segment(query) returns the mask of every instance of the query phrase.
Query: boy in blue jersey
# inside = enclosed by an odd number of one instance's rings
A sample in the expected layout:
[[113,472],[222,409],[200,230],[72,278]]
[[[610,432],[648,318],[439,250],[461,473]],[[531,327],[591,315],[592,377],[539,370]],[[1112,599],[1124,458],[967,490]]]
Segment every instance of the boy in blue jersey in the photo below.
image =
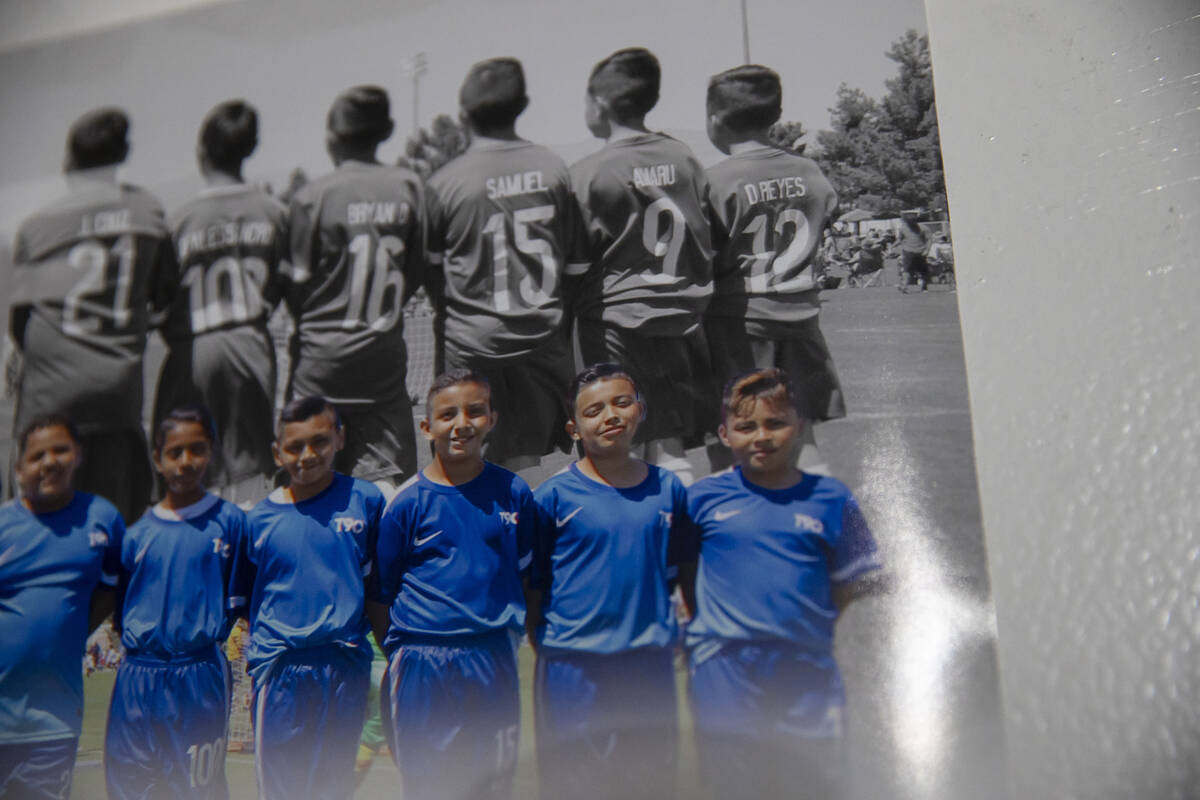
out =
[[535,508],[529,487],[515,474],[483,460],[482,443],[497,421],[487,381],[481,375],[462,368],[437,377],[428,393],[426,418],[419,425],[435,451],[432,463],[406,483],[389,505],[381,525],[377,551],[379,599],[389,607],[387,623],[376,628],[390,657],[383,702],[390,745],[401,774],[405,800],[434,800],[509,796],[515,768],[519,730],[519,698],[516,646],[525,617],[522,578],[529,565]]
[[654,54],[643,48],[625,48],[614,53],[594,66],[587,84],[585,121],[592,134],[607,141],[604,147],[571,166],[571,180],[586,222],[591,265],[579,291],[578,338],[584,364],[611,360],[626,365],[649,400],[648,417],[639,434],[647,460],[670,468],[689,484],[693,473],[684,455],[684,441],[699,433],[704,420],[696,416],[712,392],[701,320],[712,293],[712,254],[706,175],[688,146],[668,135],[647,129],[645,118],[658,101],[662,70]]
[[230,628],[226,594],[234,555],[246,532],[246,516],[238,507],[204,490],[205,474],[219,444],[211,415],[203,407],[185,407],[168,412],[156,430],[153,461],[166,486],[166,497],[128,529],[121,548],[122,573],[117,619],[126,656],[119,667],[111,699],[105,742],[105,776],[110,800],[163,796],[204,800],[225,800],[229,794],[225,774],[225,735],[231,695],[229,667],[220,648]]
[[384,497],[372,483],[335,472],[332,464],[345,439],[336,408],[322,397],[305,397],[290,402],[281,413],[274,448],[277,464],[289,475],[290,484],[274,491],[249,512],[249,530],[235,564],[230,603],[239,607],[247,602],[251,638],[246,660],[254,683],[253,714],[259,797],[274,800],[347,798],[352,794],[355,755],[365,715],[371,659],[365,603],[364,576],[368,575]]
[[881,567],[872,536],[851,491],[837,479],[800,472],[795,465],[804,423],[796,410],[796,394],[782,370],[767,367],[736,378],[725,390],[719,436],[732,452],[735,468],[697,482],[688,491],[689,512],[701,538],[692,620],[686,636],[691,658],[689,690],[701,764],[720,797],[792,797],[837,798],[845,795],[847,778],[843,736],[844,695],[833,653],[834,624],[841,610],[864,588],[864,577]]
[[0,506],[0,584],[3,588],[0,621],[0,797],[63,798],[69,795],[83,712],[82,660],[87,636],[113,609],[124,523],[112,503],[71,488],[82,457],[78,434],[66,416],[54,415],[31,419],[16,439],[18,459],[14,469],[22,498]]
[[665,798],[674,796],[677,742],[677,713],[672,649],[679,635],[670,586],[680,563],[696,561],[683,483],[670,471],[635,458],[630,451],[646,409],[633,379],[617,364],[603,363],[587,368],[577,376],[568,395],[572,413],[567,432],[583,445],[584,457],[542,484],[535,493],[538,509],[533,576],[528,597],[527,629],[538,652],[535,693],[540,790],[546,797]]

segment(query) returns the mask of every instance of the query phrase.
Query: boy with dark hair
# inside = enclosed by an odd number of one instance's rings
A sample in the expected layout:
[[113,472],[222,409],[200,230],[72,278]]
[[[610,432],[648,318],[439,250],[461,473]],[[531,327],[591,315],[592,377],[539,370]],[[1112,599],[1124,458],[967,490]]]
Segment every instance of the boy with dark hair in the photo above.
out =
[[371,657],[366,613],[364,577],[369,575],[384,497],[370,482],[334,472],[333,464],[345,438],[335,405],[320,396],[295,399],[284,408],[276,431],[275,458],[291,479],[289,485],[275,490],[249,513],[249,530],[234,566],[230,603],[250,618],[248,670],[254,681],[255,752],[260,797],[276,800],[351,796],[355,755],[365,715]]
[[346,445],[336,460],[338,470],[379,484],[386,494],[417,469],[411,403],[406,386],[407,349],[404,342],[401,307],[419,284],[424,250],[424,188],[417,174],[406,168],[380,164],[375,157],[378,145],[390,137],[394,127],[387,95],[379,86],[356,86],[336,97],[327,115],[326,145],[336,170],[303,186],[290,200],[291,270],[285,296],[298,328],[292,350],[294,357],[289,396],[320,395],[334,402],[346,424]]
[[124,523],[114,506],[105,499],[71,488],[82,457],[78,435],[72,423],[63,415],[47,415],[29,420],[16,438],[17,459],[14,469],[22,498],[0,506],[0,578],[4,599],[0,606],[0,762],[0,797],[65,797],[69,795],[83,713],[82,661],[86,637],[112,610],[119,569]]
[[[758,367],[780,367],[796,377],[801,390],[798,406],[802,418],[815,422],[846,416],[845,403],[837,374],[819,325],[820,297],[814,274],[814,263],[823,232],[837,205],[837,194],[814,161],[770,144],[768,130],[781,114],[781,84],[778,74],[765,67],[749,64],[720,73],[710,80],[707,98],[707,132],[713,144],[730,157],[709,169],[711,205],[714,211],[713,235],[716,248],[714,293],[705,322],[715,375],[723,384],[733,376]],[[818,465],[811,425],[805,425],[806,469],[828,470]],[[728,455],[712,449],[715,466],[727,466]]]
[[166,308],[177,280],[174,253],[159,202],[145,190],[117,182],[117,167],[128,155],[128,116],[118,108],[103,108],[87,113],[71,126],[64,165],[69,193],[22,222],[14,241],[14,264],[10,311],[11,352],[21,359],[13,430],[22,430],[33,418],[56,412],[73,418],[81,431],[84,459],[77,476],[79,488],[108,497],[127,518],[137,518],[149,501],[152,481],[142,424],[143,354],[152,315]]
[[834,622],[844,607],[864,589],[863,579],[881,566],[872,536],[852,493],[837,479],[800,472],[795,463],[805,422],[796,411],[798,396],[782,370],[766,367],[738,377],[725,389],[719,437],[731,449],[735,467],[697,482],[688,491],[688,512],[699,532],[699,562],[694,591],[694,616],[685,635],[690,654],[690,696],[700,761],[718,797],[806,797],[828,799],[844,797],[847,778],[843,735],[844,693],[834,654]]
[[226,731],[230,710],[229,666],[221,650],[229,630],[227,592],[233,559],[248,526],[243,510],[204,490],[205,473],[219,443],[211,415],[202,407],[182,407],[168,412],[155,430],[153,460],[166,486],[166,497],[129,528],[121,548],[122,573],[116,622],[126,654],[117,672],[106,726],[104,768],[109,797],[116,800],[168,795],[199,800],[226,800],[229,795],[225,774]]
[[403,781],[406,800],[433,800],[509,796],[516,763],[520,713],[516,645],[524,624],[523,580],[529,568],[535,510],[531,490],[519,476],[483,460],[482,445],[497,419],[486,377],[462,368],[437,377],[430,391],[421,431],[434,447],[433,462],[402,486],[383,516],[377,550],[379,598],[389,609],[388,621],[378,620],[376,632],[390,658],[383,699],[390,745]]
[[262,189],[244,182],[241,165],[258,144],[258,118],[255,109],[243,100],[231,100],[215,106],[204,119],[198,135],[197,158],[206,187],[168,218],[180,268],[180,291],[169,310],[162,330],[169,348],[159,376],[154,413],[155,425],[172,409],[198,403],[210,408],[222,437],[210,471],[210,483],[218,494],[236,503],[254,502],[270,490],[269,479],[274,473],[271,444],[276,382],[275,351],[266,324],[280,296],[280,275],[288,259],[287,209]]
[[641,47],[619,50],[597,64],[589,77],[584,118],[592,134],[607,141],[602,149],[571,166],[572,184],[587,226],[591,265],[580,290],[578,332],[583,363],[616,361],[630,370],[647,398],[648,416],[639,435],[647,461],[675,470],[687,484],[693,477],[682,446],[703,424],[696,414],[711,391],[707,385],[708,365],[700,320],[712,292],[712,257],[706,175],[688,147],[665,134],[649,131],[643,119],[658,101],[661,68],[653,54]]
[[565,163],[546,148],[520,138],[515,131],[516,120],[528,104],[521,62],[513,58],[495,58],[473,65],[460,88],[460,117],[472,135],[468,149],[430,177],[430,261],[441,268],[431,277],[430,290],[438,309],[436,371],[469,368],[485,375],[494,389],[499,419],[488,446],[488,459],[516,470],[531,467],[557,446],[567,447],[563,432],[566,415],[562,392],[573,371],[564,328],[564,283],[585,268],[580,218]]

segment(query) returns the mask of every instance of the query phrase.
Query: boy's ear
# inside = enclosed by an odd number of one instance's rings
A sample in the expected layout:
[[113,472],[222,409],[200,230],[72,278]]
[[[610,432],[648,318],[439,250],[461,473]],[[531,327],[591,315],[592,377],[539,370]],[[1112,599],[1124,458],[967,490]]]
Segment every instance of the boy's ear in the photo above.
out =
[[573,419],[569,419],[565,424],[565,429],[568,435],[574,440],[578,440],[581,438],[578,432],[578,428]]
[[279,446],[277,442],[272,442],[271,447],[274,461],[277,467],[282,468],[284,467],[280,455]]
[[718,428],[718,437],[723,445],[729,448],[730,444],[727,434],[726,424],[721,423]]
[[434,437],[433,436],[430,424],[428,418],[422,418],[419,422],[419,428],[422,434],[428,441],[432,441]]

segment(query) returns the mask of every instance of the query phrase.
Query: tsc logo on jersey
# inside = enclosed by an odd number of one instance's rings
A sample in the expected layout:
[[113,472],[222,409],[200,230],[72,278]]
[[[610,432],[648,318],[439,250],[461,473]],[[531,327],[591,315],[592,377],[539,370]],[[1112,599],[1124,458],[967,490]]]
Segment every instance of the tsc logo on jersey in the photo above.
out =
[[230,558],[232,551],[232,546],[220,537],[215,537],[212,539],[213,547],[213,553],[219,555],[223,558]]
[[101,548],[107,546],[109,542],[109,538],[107,532],[100,530],[96,530],[88,533],[89,543],[90,548]]
[[815,534],[822,534],[824,531],[824,526],[821,521],[808,515],[801,513],[795,513],[795,527]]
[[365,530],[365,520],[348,517],[339,517],[333,519],[334,527],[337,532],[359,533]]
[[658,513],[661,519],[665,526],[669,528],[672,524],[673,520],[673,512],[670,512],[659,510]]
[[518,524],[519,512],[514,512],[501,511],[499,512],[502,522],[514,525]]

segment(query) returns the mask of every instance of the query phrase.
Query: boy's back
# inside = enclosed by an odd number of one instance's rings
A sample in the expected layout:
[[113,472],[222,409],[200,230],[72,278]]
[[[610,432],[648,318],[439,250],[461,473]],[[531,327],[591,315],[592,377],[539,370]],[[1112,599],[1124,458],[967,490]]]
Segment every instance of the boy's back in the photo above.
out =
[[405,397],[406,351],[402,333],[401,305],[419,282],[424,240],[420,217],[424,191],[418,175],[405,168],[345,160],[336,170],[302,187],[292,199],[290,212],[293,283],[287,290],[289,306],[297,320],[298,331],[292,389],[293,396],[321,395],[340,405],[366,405]]
[[444,340],[446,348],[471,356],[499,358],[524,356],[560,337],[563,317],[562,279],[571,264],[581,264],[581,225],[565,163],[547,148],[522,140],[479,143],[437,171],[430,179],[430,250],[433,261],[444,256],[444,276],[438,289],[444,309]]
[[592,266],[581,290],[580,317],[655,336],[681,335],[693,328],[710,300],[712,275],[706,177],[701,166],[687,146],[665,134],[653,132],[610,141],[604,148],[571,166],[572,184],[587,224]]
[[812,268],[824,225],[838,202],[833,188],[813,160],[773,147],[758,147],[731,156],[708,170],[714,219],[714,239],[718,250],[714,264],[715,282],[709,316],[746,320],[747,331],[764,338],[787,338],[795,335],[795,322],[818,315],[819,299]]
[[[14,430],[20,430],[34,418],[54,411],[68,414],[85,434],[100,430],[140,429],[143,390],[142,361],[151,308],[164,308],[174,282],[175,262],[161,206],[155,198],[138,187],[96,181],[77,188],[24,221],[15,236],[12,299],[14,330],[24,357]],[[19,330],[18,321],[28,318]]]

